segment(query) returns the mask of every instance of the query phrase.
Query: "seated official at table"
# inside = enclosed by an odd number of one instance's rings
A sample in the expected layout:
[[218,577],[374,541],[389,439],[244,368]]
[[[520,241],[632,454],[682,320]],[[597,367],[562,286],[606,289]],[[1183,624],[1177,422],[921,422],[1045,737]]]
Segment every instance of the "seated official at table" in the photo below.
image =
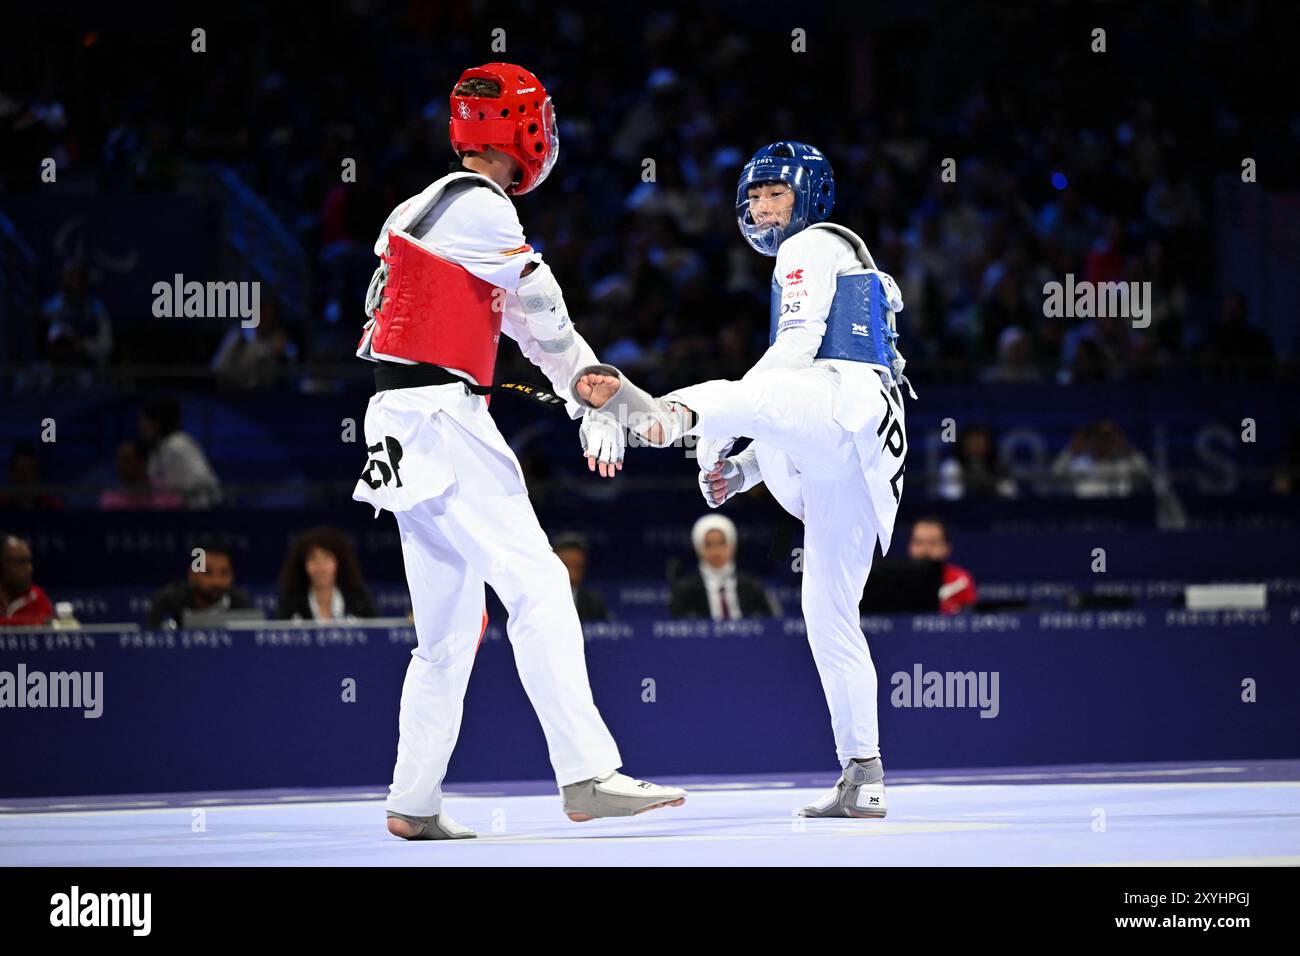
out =
[[251,609],[253,605],[250,595],[243,589],[234,586],[234,568],[230,549],[218,542],[203,542],[198,547],[203,554],[192,558],[187,577],[160,588],[154,595],[149,616],[149,626],[156,628],[178,628],[184,626],[186,611],[217,612],[227,610]]
[[781,617],[780,606],[756,577],[737,571],[735,561],[737,549],[737,532],[735,524],[724,515],[710,514],[699,519],[692,528],[691,538],[698,560],[698,571],[681,576],[672,583],[670,613],[673,618],[709,618],[716,621],[758,617]]
[[917,520],[913,526],[908,549],[909,557],[914,560],[938,561],[942,566],[942,581],[939,591],[939,612],[945,614],[954,614],[972,608],[977,600],[977,590],[972,574],[966,569],[949,561],[953,550],[944,523],[938,518],[928,517]]
[[31,547],[27,540],[16,535],[0,534],[0,626],[41,626],[49,623],[54,618],[54,609],[48,596],[33,580],[33,560]]
[[364,580],[355,551],[344,533],[333,527],[319,527],[305,531],[295,539],[280,572],[277,617],[284,619],[320,621],[324,622],[378,617],[374,602]]
[[606,621],[611,618],[606,603],[600,593],[584,583],[587,569],[590,546],[585,536],[578,533],[565,533],[556,536],[553,543],[553,549],[567,569],[576,610],[581,621]]

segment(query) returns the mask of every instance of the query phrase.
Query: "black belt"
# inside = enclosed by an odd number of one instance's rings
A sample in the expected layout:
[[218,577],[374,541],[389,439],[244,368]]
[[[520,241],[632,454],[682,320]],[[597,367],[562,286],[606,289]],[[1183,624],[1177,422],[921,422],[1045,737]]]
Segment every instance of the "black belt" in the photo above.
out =
[[565,405],[565,399],[526,383],[505,383],[489,386],[476,385],[443,367],[430,364],[419,364],[411,365],[379,362],[374,370],[376,391],[454,384],[462,385],[470,394],[486,396],[496,393],[505,393],[519,395],[547,405]]
[[768,553],[769,559],[780,562],[789,561],[793,555],[792,547],[794,535],[802,523],[782,507],[780,508]]

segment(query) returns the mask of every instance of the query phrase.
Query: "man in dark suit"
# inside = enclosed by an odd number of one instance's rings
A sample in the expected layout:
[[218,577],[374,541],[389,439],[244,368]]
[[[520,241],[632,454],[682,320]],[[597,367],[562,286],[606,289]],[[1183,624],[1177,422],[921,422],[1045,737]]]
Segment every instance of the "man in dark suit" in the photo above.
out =
[[552,548],[567,568],[576,609],[581,621],[607,621],[610,617],[605,601],[597,591],[583,585],[588,561],[589,543],[583,535],[576,533],[567,533],[556,536]]
[[149,625],[153,628],[176,628],[184,626],[185,611],[202,611],[217,612],[227,610],[251,609],[253,605],[251,598],[245,590],[234,585],[234,570],[230,549],[218,541],[205,541],[197,547],[186,578],[165,585],[154,594],[149,615]]
[[723,515],[710,514],[699,519],[691,530],[692,541],[699,563],[697,572],[679,577],[672,585],[670,613],[673,618],[709,618],[716,621],[757,617],[781,617],[780,606],[755,577],[736,571],[737,530],[733,522]]

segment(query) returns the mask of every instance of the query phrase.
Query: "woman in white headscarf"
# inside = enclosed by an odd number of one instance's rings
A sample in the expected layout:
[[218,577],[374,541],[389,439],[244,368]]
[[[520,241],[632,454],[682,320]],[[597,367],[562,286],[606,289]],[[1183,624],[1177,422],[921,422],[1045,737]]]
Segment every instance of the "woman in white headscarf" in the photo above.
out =
[[778,617],[782,614],[779,605],[756,578],[736,571],[737,528],[730,519],[720,514],[709,514],[700,518],[692,528],[691,540],[699,562],[697,573],[680,576],[672,585],[670,613],[675,618],[710,618],[717,621],[757,617]]

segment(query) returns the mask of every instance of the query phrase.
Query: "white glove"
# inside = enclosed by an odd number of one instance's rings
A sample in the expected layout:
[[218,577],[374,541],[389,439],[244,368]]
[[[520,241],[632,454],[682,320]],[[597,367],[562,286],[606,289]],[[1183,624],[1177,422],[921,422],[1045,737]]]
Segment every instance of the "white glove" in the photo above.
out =
[[612,478],[622,467],[626,443],[626,432],[616,419],[594,409],[587,409],[581,422],[579,434],[584,456],[588,459],[589,470],[595,471],[598,463],[601,476]]
[[700,472],[699,483],[706,502],[710,508],[716,508],[735,495],[751,489],[762,481],[755,451],[752,446],[739,454],[725,459],[719,469]]
[[715,439],[709,438],[699,438],[695,448],[697,463],[702,472],[707,472],[713,469],[714,465],[727,457],[738,438]]

